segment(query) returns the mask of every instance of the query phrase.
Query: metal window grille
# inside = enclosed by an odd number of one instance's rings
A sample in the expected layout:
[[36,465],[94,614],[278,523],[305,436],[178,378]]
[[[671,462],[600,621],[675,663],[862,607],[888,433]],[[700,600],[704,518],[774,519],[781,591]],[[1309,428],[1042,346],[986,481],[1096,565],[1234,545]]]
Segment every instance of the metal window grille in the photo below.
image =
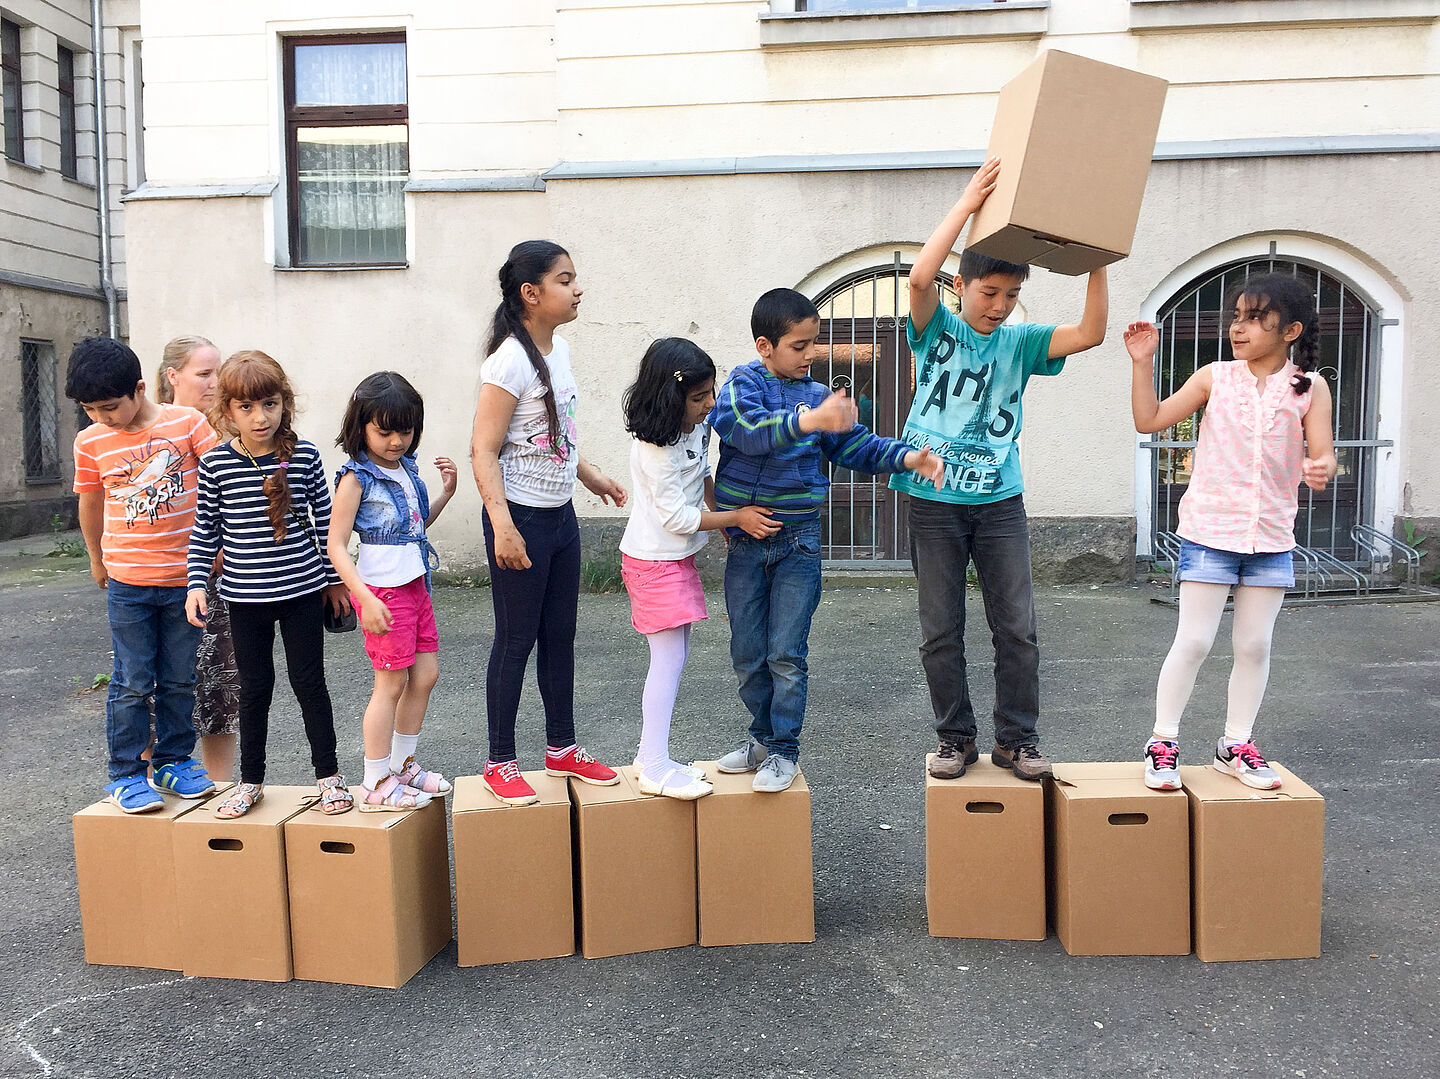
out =
[[21,339],[20,350],[23,427],[23,442],[26,482],[30,484],[51,484],[60,482],[60,468],[56,358],[53,342]]

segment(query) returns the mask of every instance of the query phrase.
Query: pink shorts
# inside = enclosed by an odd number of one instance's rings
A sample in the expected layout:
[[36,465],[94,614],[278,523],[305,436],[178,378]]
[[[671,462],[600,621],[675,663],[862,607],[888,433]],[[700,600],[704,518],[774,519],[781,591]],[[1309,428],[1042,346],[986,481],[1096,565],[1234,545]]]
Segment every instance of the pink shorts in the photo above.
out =
[[703,589],[693,555],[679,561],[655,561],[638,559],[622,554],[622,576],[632,603],[632,624],[639,633],[649,634],[708,619]]
[[[424,577],[420,577],[404,585],[392,588],[374,587],[370,591],[391,611],[392,628],[385,634],[372,634],[363,630],[365,648],[375,670],[401,670],[413,666],[417,654],[438,652],[438,631]],[[362,605],[353,593],[350,598],[358,610]]]

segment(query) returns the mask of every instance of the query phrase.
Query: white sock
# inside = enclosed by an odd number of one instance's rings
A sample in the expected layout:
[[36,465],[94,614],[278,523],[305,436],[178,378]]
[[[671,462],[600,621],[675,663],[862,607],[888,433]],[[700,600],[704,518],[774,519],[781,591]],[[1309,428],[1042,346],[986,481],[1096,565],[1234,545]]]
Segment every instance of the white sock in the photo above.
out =
[[398,773],[402,771],[407,760],[415,755],[419,734],[409,735],[402,734],[397,731],[392,736],[392,743],[389,766],[392,771]]
[[373,790],[388,777],[391,771],[390,758],[384,757],[373,759],[366,757],[364,761],[364,786]]
[[646,634],[651,657],[642,697],[642,729],[637,759],[648,776],[658,781],[673,764],[669,758],[668,743],[671,721],[681,675],[688,656],[689,625]]
[[1230,590],[1228,585],[1187,581],[1181,583],[1179,591],[1179,619],[1173,644],[1162,666],[1157,685],[1154,735],[1171,740],[1177,740],[1181,716],[1192,692],[1198,671],[1213,643]]
[[1233,631],[1234,663],[1229,683],[1227,715],[1224,736],[1228,743],[1250,742],[1255,720],[1268,681],[1273,627],[1283,602],[1285,590],[1277,587],[1242,586],[1236,589]]

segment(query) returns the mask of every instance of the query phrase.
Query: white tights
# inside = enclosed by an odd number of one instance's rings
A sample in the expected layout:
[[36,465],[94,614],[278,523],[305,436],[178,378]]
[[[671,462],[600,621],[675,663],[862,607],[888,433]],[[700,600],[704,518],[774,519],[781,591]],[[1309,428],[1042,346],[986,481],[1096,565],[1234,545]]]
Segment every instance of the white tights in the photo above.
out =
[[[1227,741],[1249,742],[1268,678],[1273,627],[1286,592],[1281,587],[1235,586],[1233,630],[1234,663],[1229,683],[1228,704],[1224,735]],[[1155,735],[1172,740],[1178,736],[1180,719],[1193,690],[1196,676],[1214,641],[1229,593],[1229,586],[1189,581],[1179,585],[1179,621],[1174,641],[1161,669],[1157,687]]]
[[683,669],[688,658],[690,628],[689,624],[645,635],[650,649],[651,659],[642,697],[642,730],[637,759],[643,771],[652,779],[660,780],[669,769],[680,766],[669,757],[669,734],[673,710]]

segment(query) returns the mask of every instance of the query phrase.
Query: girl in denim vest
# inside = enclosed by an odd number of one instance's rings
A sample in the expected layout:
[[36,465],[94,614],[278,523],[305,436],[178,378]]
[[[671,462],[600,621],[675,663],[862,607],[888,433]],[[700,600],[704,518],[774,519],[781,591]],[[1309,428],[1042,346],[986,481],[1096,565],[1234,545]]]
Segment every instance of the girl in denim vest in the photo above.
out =
[[[451,785],[442,775],[416,764],[416,747],[426,708],[438,676],[438,636],[430,595],[432,571],[439,563],[425,532],[454,494],[458,472],[452,460],[443,456],[433,459],[442,479],[442,493],[432,502],[415,460],[423,425],[423,399],[410,383],[396,372],[380,372],[367,377],[351,396],[336,443],[350,458],[337,473],[327,553],[359,612],[365,647],[375,670],[374,689],[363,718],[364,778],[358,808],[362,811],[396,811],[417,808],[450,791]],[[347,548],[352,530],[360,537],[358,557],[352,560]]]

